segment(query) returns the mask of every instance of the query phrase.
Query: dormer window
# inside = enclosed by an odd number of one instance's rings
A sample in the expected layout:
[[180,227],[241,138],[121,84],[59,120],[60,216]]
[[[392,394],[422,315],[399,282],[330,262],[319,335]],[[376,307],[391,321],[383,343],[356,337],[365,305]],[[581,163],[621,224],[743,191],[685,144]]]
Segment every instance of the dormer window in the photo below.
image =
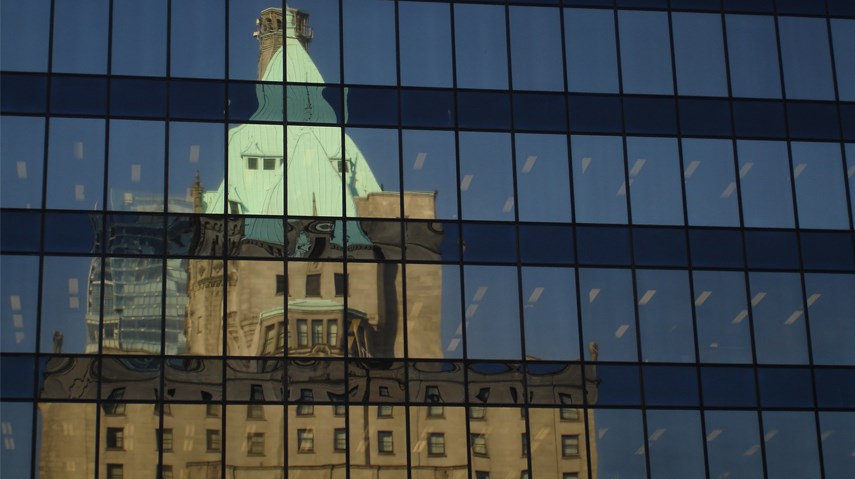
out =
[[257,170],[261,169],[267,171],[274,171],[278,166],[282,166],[282,158],[272,157],[246,157],[246,165],[248,170]]

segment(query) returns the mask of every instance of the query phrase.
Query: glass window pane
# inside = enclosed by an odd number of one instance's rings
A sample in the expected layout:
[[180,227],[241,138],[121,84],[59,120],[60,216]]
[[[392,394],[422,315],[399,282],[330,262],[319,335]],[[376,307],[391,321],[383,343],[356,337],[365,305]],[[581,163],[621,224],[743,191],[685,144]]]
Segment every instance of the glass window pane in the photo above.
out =
[[163,122],[112,120],[110,126],[109,169],[108,189],[109,193],[107,207],[112,210],[137,211],[163,211],[164,207],[163,201],[165,130]]
[[831,24],[834,58],[834,66],[836,71],[839,100],[846,101],[851,101],[855,100],[855,20],[849,19],[832,19]]
[[648,410],[647,415],[648,442],[651,476],[657,478],[669,478],[678,479],[692,477],[704,477],[705,473],[703,451],[703,438],[698,411]]
[[326,83],[338,83],[341,77],[340,72],[339,0],[292,0],[287,2],[287,6],[295,9],[299,12],[290,11],[285,21],[289,32],[286,48],[286,77],[289,82]]
[[452,265],[420,264],[408,264],[406,270],[407,318],[409,358],[462,358],[463,351],[460,296],[460,270],[458,266]]
[[737,97],[781,98],[781,92],[774,17],[766,16],[726,15],[727,37],[732,89],[732,94]]
[[618,81],[614,13],[609,10],[577,9],[566,9],[564,19],[565,44],[567,60],[567,78],[569,91],[578,92],[618,93],[619,89]]
[[112,55],[111,70],[113,74],[131,75],[164,76],[166,69],[166,54],[167,0],[160,0],[141,2],[130,0],[113,0]]
[[574,202],[576,210],[576,221],[582,223],[627,223],[627,211],[623,146],[620,137],[572,136],[571,140],[574,186]]
[[440,3],[404,2],[399,4],[399,30],[401,84],[408,86],[447,87],[452,86],[452,62],[451,49],[450,6]]
[[624,93],[655,94],[673,95],[670,39],[667,14],[662,12],[628,11],[622,9],[618,14],[620,30],[620,45],[623,88]]
[[7,71],[47,71],[50,11],[51,2],[47,0],[34,0],[23,2],[16,0],[3,0],[0,4],[3,14],[0,20],[0,69]]
[[791,146],[799,221],[799,227],[806,228],[849,229],[849,222],[847,216],[846,194],[841,161],[839,143],[809,143],[793,142]]
[[96,119],[51,118],[50,123],[50,130],[48,164],[47,201],[47,208],[81,209],[85,210],[102,208],[104,203],[103,192],[105,160],[104,162],[105,121]]
[[466,318],[466,336],[468,357],[480,359],[520,359],[521,352],[519,306],[516,268],[496,266],[464,266],[465,282]]
[[526,357],[547,360],[579,360],[579,329],[576,308],[575,278],[572,269],[562,268],[539,268],[529,267],[523,268],[522,275],[525,327]]
[[796,99],[834,100],[834,89],[829,48],[829,39],[825,19],[813,18],[779,17],[779,30],[785,85],[787,98]]
[[3,116],[0,120],[0,161],[2,161],[2,174],[0,178],[2,182],[2,191],[0,191],[0,206],[13,208],[37,208],[41,206],[43,166],[44,158],[45,124],[44,119],[35,117],[21,117]]
[[737,147],[744,222],[746,227],[794,227],[793,207],[788,158],[786,143],[765,141],[737,141]]
[[715,96],[726,96],[728,92],[722,36],[722,20],[720,15],[674,12],[672,18],[678,93],[682,95]]
[[502,133],[461,132],[459,136],[461,209],[463,217],[467,219],[494,220],[510,220],[514,218],[515,204],[513,182],[513,168],[511,154],[510,135]]
[[641,328],[642,354],[644,361],[665,362],[694,362],[694,330],[692,320],[687,272],[672,270],[638,270],[636,274],[639,323]]
[[504,6],[454,4],[454,10],[457,86],[464,88],[508,89],[508,72],[506,34]]
[[[98,258],[74,257],[51,257],[44,260],[43,273],[40,350],[67,353],[98,353],[101,296],[101,262]],[[105,324],[105,332],[111,332]]]
[[[201,212],[224,213],[221,203],[219,211],[214,211],[212,197],[222,183],[224,175],[224,125],[216,123],[182,122],[170,122],[169,127],[169,178],[168,211],[182,212],[194,206],[195,195],[201,195]],[[197,173],[202,191],[194,191]]]
[[752,355],[750,329],[743,272],[712,271],[693,271],[695,298],[695,309],[700,358],[701,362],[724,363],[752,363]]
[[827,479],[845,479],[855,468],[855,457],[851,454],[855,447],[855,414],[848,412],[821,412],[819,418],[821,429],[824,473]]
[[[183,0],[172,2],[171,23],[171,75],[175,77],[212,78],[225,78],[225,53],[226,41],[225,0]],[[246,33],[251,35],[251,26]]]
[[363,172],[355,171],[349,179],[348,184],[359,184],[366,180],[365,176],[369,174],[374,178],[368,178],[372,183],[377,185],[377,191],[368,191],[357,195],[359,198],[357,216],[364,217],[401,217],[400,196],[401,192],[399,172],[400,168],[397,130],[385,129],[370,129],[349,128],[345,131],[350,141],[346,146],[346,155],[350,158],[362,158]]
[[228,52],[229,56],[229,79],[257,80],[264,78],[267,71],[272,70],[268,75],[275,75],[278,80],[282,80],[283,58],[281,51],[284,33],[289,40],[294,37],[293,32],[289,27],[288,22],[291,16],[286,13],[283,19],[281,0],[229,0],[228,10],[229,18]]
[[602,361],[637,361],[637,356],[633,293],[631,273],[627,270],[607,269],[579,269],[581,306],[584,343],[587,347],[586,358],[592,361],[595,357]]
[[805,326],[801,293],[801,283],[798,273],[771,273],[751,272],[749,277],[755,337],[755,345],[758,363],[803,364],[808,363],[808,354],[805,333]]
[[853,223],[855,223],[855,143],[849,143],[844,145],[847,164],[846,174],[849,185],[849,193]]
[[682,190],[680,183],[680,165],[676,140],[663,138],[644,138],[632,137],[627,139],[627,151],[633,223],[640,224],[683,225]]
[[412,218],[432,218],[457,219],[457,189],[456,180],[455,141],[453,132],[416,130],[403,130],[403,152],[404,190],[411,193],[419,192],[433,194],[435,213],[420,206],[414,199],[405,203],[406,216]]
[[683,139],[682,144],[684,176],[689,225],[706,226],[739,226],[738,198],[733,159],[733,143],[729,140],[699,139]]
[[855,297],[852,293],[855,289],[855,275],[815,274],[805,274],[805,282],[814,362],[820,364],[855,365],[855,350],[849,346],[855,343],[855,326],[850,319],[855,308]]
[[750,411],[707,411],[704,413],[710,477],[726,477],[730,474],[734,477],[755,478],[763,478],[762,456],[759,452],[759,430],[756,412]]
[[[342,216],[342,179],[339,173],[338,166],[342,159],[341,129],[332,127],[314,127],[289,125],[287,132],[288,143],[287,158],[288,184],[294,186],[287,189],[287,210],[289,215]],[[232,182],[232,169],[238,167],[231,163],[232,153],[240,152],[241,145],[234,145],[236,137],[232,137],[229,146],[230,167],[229,177]],[[247,146],[252,143],[252,135],[248,132],[239,141]],[[351,198],[346,205],[349,215],[355,214],[355,206]],[[314,165],[328,163],[334,165],[330,168],[315,169]],[[282,132],[281,127],[265,126],[270,131]],[[270,152],[275,153],[276,144],[270,143]],[[276,174],[281,182],[282,172]],[[276,214],[274,210],[268,210],[270,214]],[[259,208],[253,211],[263,211]]]
[[816,438],[816,428],[813,412],[778,412],[764,411],[762,414],[765,449],[768,477],[798,477],[808,479],[821,478],[819,467],[819,455]]
[[109,19],[109,0],[60,0],[55,2],[54,11],[53,54],[52,71],[68,73],[86,73],[103,74],[107,72],[107,54]]
[[394,4],[381,0],[355,0],[343,3],[344,30],[344,82],[351,84],[365,84],[392,85],[396,84],[396,63],[394,15]]
[[517,192],[519,200],[519,220],[524,221],[554,221],[569,222],[571,218],[571,206],[567,148],[567,137],[563,135],[537,135],[517,134],[515,138],[517,173]]
[[[636,410],[608,409],[597,409],[593,411],[589,429],[592,454],[592,465],[597,468],[599,477],[624,477],[647,478],[644,448],[644,433],[641,412]],[[592,453],[596,450],[596,456]]]
[[513,88],[519,90],[539,90],[564,91],[564,82],[562,70],[561,32],[560,17],[554,8],[520,7],[510,7],[510,21]]
[[4,318],[9,318],[0,325],[0,349],[3,353],[10,352],[35,352],[37,311],[38,307],[38,288],[39,264],[38,257],[32,256],[20,256],[4,255],[0,260],[1,264],[0,273],[0,296],[3,300],[0,307]]

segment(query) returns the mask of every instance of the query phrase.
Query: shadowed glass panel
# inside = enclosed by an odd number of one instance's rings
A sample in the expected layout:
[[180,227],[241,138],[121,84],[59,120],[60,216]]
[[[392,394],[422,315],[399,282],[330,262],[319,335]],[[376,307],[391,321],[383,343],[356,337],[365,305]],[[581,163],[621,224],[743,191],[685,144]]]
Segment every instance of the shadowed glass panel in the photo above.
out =
[[726,96],[728,92],[722,32],[722,20],[719,14],[702,14],[675,12],[672,16],[673,39],[677,76],[677,87],[680,95],[714,96]]
[[739,226],[738,197],[733,158],[733,146],[731,140],[695,139],[683,139],[682,143],[683,161],[683,175],[686,188],[686,198],[689,225],[714,226]]
[[808,363],[807,339],[805,335],[805,322],[801,291],[801,283],[798,273],[768,273],[754,272],[750,274],[751,306],[753,314],[755,337],[755,345],[758,363],[803,364]]
[[726,27],[732,90],[732,94],[737,97],[780,98],[781,93],[775,25],[774,18],[769,16],[726,15]]
[[466,88],[506,89],[508,85],[508,58],[504,8],[500,6],[455,4],[454,9],[457,87]]
[[572,136],[571,141],[574,188],[574,202],[576,210],[576,221],[582,223],[627,223],[627,211],[623,146],[619,137],[599,136]]
[[37,208],[41,206],[43,166],[44,161],[45,121],[41,118],[3,116],[0,120],[0,158],[2,162],[2,193],[0,193],[0,203],[3,207],[30,208]]
[[588,349],[585,359],[611,361],[637,361],[633,291],[631,274],[629,270],[607,269],[580,269],[579,274],[583,333],[584,343]]
[[568,90],[574,92],[615,93],[619,91],[617,65],[614,13],[610,10],[576,9],[565,9],[564,22],[565,43],[567,62],[567,74]]

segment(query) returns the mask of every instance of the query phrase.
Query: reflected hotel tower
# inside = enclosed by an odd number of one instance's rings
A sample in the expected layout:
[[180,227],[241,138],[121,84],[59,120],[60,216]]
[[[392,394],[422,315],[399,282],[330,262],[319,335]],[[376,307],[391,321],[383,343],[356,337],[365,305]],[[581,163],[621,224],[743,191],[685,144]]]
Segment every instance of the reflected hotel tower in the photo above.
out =
[[[188,243],[192,259],[108,258],[101,281],[100,260],[93,260],[86,319],[88,353],[97,353],[100,328],[102,359],[56,356],[45,363],[41,398],[71,401],[40,404],[42,438],[37,475],[44,478],[246,478],[458,479],[523,478],[532,463],[536,477],[597,479],[597,445],[589,443],[585,428],[593,429],[594,414],[574,405],[597,402],[596,368],[548,363],[473,363],[443,359],[441,243],[450,240],[439,223],[382,221],[375,218],[395,217],[401,206],[423,218],[434,218],[436,192],[385,191],[372,173],[372,162],[340,127],[277,125],[286,105],[289,119],[298,114],[304,123],[336,123],[336,114],[319,88],[284,84],[284,71],[301,82],[323,84],[323,79],[307,50],[314,35],[306,13],[289,7],[262,10],[254,35],[259,41],[257,112],[246,122],[228,130],[226,179],[218,185],[206,185],[197,176],[184,209],[195,214],[189,226],[168,220],[167,235]],[[110,223],[106,240],[112,252],[144,251],[161,231],[147,226],[144,215]],[[144,202],[130,202],[125,211],[145,212]],[[525,404],[562,405],[554,408],[521,408]],[[159,356],[163,333],[166,357]],[[55,342],[55,352],[61,352],[61,335]],[[596,344],[591,343],[591,356],[596,361]],[[69,431],[82,440],[67,441]],[[410,263],[402,267],[403,249]]]

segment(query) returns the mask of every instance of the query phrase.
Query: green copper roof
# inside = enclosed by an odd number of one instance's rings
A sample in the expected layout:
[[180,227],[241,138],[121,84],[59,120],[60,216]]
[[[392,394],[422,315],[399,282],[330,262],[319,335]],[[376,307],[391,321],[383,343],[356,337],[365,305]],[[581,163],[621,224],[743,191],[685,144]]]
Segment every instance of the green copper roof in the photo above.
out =
[[[283,125],[246,123],[229,130],[228,155],[228,187],[222,183],[217,191],[204,197],[207,213],[223,212],[227,194],[229,202],[235,203],[242,214],[281,215],[285,213],[285,193],[282,188],[287,190],[288,214],[310,216],[341,216],[343,204],[346,215],[356,216],[354,197],[362,197],[381,189],[361,152],[349,136],[345,135],[345,151],[342,155],[341,128],[287,125],[287,155],[283,155]],[[259,108],[251,120],[277,121],[281,116],[282,49],[280,47],[269,64],[263,79],[281,85],[258,85]],[[331,122],[335,120],[334,111],[321,95],[321,88],[293,85],[288,87],[288,109],[303,114],[307,122]],[[303,46],[295,38],[288,38],[286,43],[289,80],[323,83],[323,79]],[[349,166],[345,178],[347,187],[343,192],[339,170],[342,157]],[[266,171],[262,165],[265,158],[275,160],[275,167]],[[250,158],[257,158],[254,169],[250,169]],[[282,179],[287,175],[288,182],[287,189]]]

